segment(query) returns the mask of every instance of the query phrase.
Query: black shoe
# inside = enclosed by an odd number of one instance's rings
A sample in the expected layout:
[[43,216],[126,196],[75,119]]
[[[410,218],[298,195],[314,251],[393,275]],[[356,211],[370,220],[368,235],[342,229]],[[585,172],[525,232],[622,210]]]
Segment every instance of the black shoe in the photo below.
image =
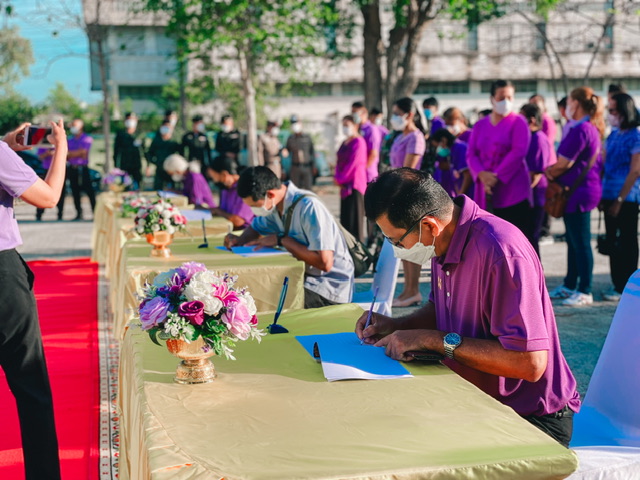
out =
[[40,215],[36,215],[36,220],[37,222],[41,222],[42,220],[42,216]]
[[83,221],[83,217],[82,214],[78,214],[73,220],[74,221]]

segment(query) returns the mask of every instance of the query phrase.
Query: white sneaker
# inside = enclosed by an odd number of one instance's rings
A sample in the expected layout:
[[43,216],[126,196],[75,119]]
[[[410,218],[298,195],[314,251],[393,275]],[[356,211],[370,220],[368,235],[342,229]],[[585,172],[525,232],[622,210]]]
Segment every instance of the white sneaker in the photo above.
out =
[[540,237],[538,242],[539,246],[544,246],[551,245],[555,243],[553,236],[549,235],[545,235],[545,236]]
[[591,293],[587,294],[580,292],[576,291],[573,295],[566,299],[561,302],[562,305],[568,306],[589,305],[593,303],[593,297]]
[[553,290],[549,293],[550,299],[566,299],[570,297],[576,293],[576,291],[569,289],[563,285],[559,285]]
[[612,288],[613,289],[607,290],[609,291],[604,292],[602,296],[604,300],[609,301],[615,302],[619,302],[621,298],[621,294],[616,291],[616,290]]

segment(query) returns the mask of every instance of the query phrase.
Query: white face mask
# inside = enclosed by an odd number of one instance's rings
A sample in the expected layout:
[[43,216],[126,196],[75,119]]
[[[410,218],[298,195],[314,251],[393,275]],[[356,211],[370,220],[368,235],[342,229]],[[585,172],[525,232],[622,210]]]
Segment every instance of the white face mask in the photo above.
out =
[[353,129],[349,126],[343,125],[342,129],[343,133],[346,137],[351,137],[353,134]]
[[573,120],[573,116],[575,112],[574,109],[573,105],[571,105],[567,104],[565,111],[565,115],[568,121],[569,119],[569,121]]
[[275,208],[275,203],[273,203],[272,207],[269,209],[265,208],[265,207],[268,197],[269,196],[265,195],[264,203],[263,206],[258,207],[254,206],[250,207],[254,215],[258,217],[262,217],[267,216],[273,212]]
[[407,125],[408,122],[406,118],[406,114],[402,116],[393,114],[391,118],[390,123],[393,130],[398,131],[403,131]]
[[461,132],[462,128],[457,124],[455,124],[449,127],[449,131],[455,136],[459,135]]
[[172,181],[177,182],[182,182],[184,178],[184,175],[180,174],[172,174],[171,177]]
[[170,127],[166,126],[161,126],[159,130],[161,135],[167,135],[171,132]]
[[513,111],[513,102],[506,98],[498,102],[494,100],[493,102],[494,106],[494,111],[498,114],[503,116],[507,115]]
[[301,133],[302,131],[302,127],[301,123],[297,122],[293,124],[292,125],[292,131],[295,133]]
[[280,131],[279,127],[273,127],[270,132],[272,136],[278,136],[280,132]]
[[608,122],[610,126],[614,128],[618,128],[620,125],[620,120],[618,116],[613,114],[608,113]]
[[206,127],[204,123],[202,122],[201,122],[196,125],[196,131],[201,132],[199,133],[203,133],[206,131]]
[[362,123],[362,119],[359,113],[354,113],[352,114],[354,121],[355,124],[359,124]]
[[404,260],[420,265],[427,264],[435,255],[435,236],[432,245],[426,246],[421,243],[421,239],[422,225],[420,225],[419,236],[419,241],[409,249],[400,248],[400,247],[393,246],[394,256],[399,259]]
[[69,128],[71,134],[75,136],[76,135],[80,132],[79,128],[74,126],[71,126],[70,129]]
[[379,126],[383,124],[383,120],[382,117],[377,117],[374,122],[374,123],[376,123],[374,124]]
[[224,133],[228,133],[231,132],[232,128],[231,125],[227,124],[223,124],[225,125],[222,125],[222,130]]
[[124,123],[126,129],[135,129],[137,126],[137,121],[133,119],[126,119]]

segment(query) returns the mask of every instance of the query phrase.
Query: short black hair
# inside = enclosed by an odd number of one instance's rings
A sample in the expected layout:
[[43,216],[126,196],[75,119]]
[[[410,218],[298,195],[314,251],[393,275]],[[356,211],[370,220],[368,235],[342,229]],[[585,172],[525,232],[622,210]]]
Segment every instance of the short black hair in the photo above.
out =
[[163,116],[168,117],[174,113],[176,113],[176,111],[172,109],[166,109]]
[[422,217],[428,215],[442,219],[450,215],[453,207],[453,202],[451,198],[435,179],[428,173],[406,167],[384,172],[368,185],[364,198],[366,215],[371,220],[376,220],[385,213],[393,227],[408,229]]
[[609,84],[608,89],[608,94],[622,93],[626,93],[626,87],[624,83],[620,82],[621,83],[613,83]]
[[383,113],[382,110],[376,107],[375,107],[370,110],[370,114],[371,116],[375,116],[379,115]]
[[193,123],[199,122],[203,120],[203,119],[202,115],[194,115],[191,120],[192,120]]
[[137,117],[138,116],[134,113],[136,112],[126,112],[125,115],[125,119],[128,119],[133,116],[133,117]]
[[237,174],[237,167],[235,161],[229,157],[225,155],[220,155],[213,160],[210,165],[210,168],[217,173],[221,173],[225,171],[233,175]]
[[531,119],[535,119],[538,126],[542,126],[542,116],[540,108],[536,105],[532,104],[524,104],[521,108],[520,112],[527,120],[528,125],[531,123]]
[[456,139],[454,135],[446,128],[441,128],[429,137],[429,140],[438,143],[445,139],[449,147],[452,146]]
[[439,107],[439,103],[436,98],[432,96],[425,99],[422,104],[423,108],[427,107],[434,106],[437,108]]
[[483,109],[478,112],[478,114],[483,116],[485,117],[491,114],[493,110],[491,109]]
[[625,93],[618,93],[612,96],[612,100],[616,102],[616,111],[620,117],[620,129],[625,130],[638,127],[640,124],[640,120],[635,103],[632,97]]
[[169,119],[165,119],[163,120],[161,125],[170,125],[171,123],[171,121]]
[[269,168],[262,166],[246,168],[240,175],[237,186],[237,193],[242,198],[251,197],[255,202],[264,198],[268,190],[277,189],[281,187],[281,182],[278,178]]
[[490,89],[490,93],[492,97],[494,97],[497,90],[501,88],[509,87],[514,88],[514,86],[512,82],[508,80],[499,79],[492,82]]
[[223,123],[228,119],[233,119],[233,116],[229,114],[226,114],[221,117],[221,122],[219,123]]
[[557,106],[560,108],[566,108],[567,102],[567,96],[565,96],[557,102]]
[[540,98],[543,104],[545,103],[545,99],[544,96],[538,93],[535,93],[529,97],[529,101],[533,100],[536,98]]
[[357,109],[365,108],[364,103],[359,101],[355,101],[357,102],[352,103],[351,107]]

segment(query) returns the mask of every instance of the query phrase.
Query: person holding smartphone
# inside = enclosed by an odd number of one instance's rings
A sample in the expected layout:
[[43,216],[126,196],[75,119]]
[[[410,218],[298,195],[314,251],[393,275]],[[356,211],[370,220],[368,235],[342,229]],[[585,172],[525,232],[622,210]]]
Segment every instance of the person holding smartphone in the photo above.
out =
[[33,287],[34,275],[15,248],[22,243],[13,207],[14,198],[20,198],[31,205],[41,208],[53,208],[57,204],[63,188],[68,147],[63,123],[61,119],[58,123],[51,122],[52,132],[47,138],[54,148],[51,165],[45,179],[40,179],[31,168],[26,165],[15,152],[32,148],[23,144],[24,131],[30,124],[24,124],[6,135],[0,143],[0,312],[0,365],[4,371],[10,388],[16,400],[20,422],[26,480],[60,480],[60,471],[57,436],[55,428],[52,396],[44,354]]

